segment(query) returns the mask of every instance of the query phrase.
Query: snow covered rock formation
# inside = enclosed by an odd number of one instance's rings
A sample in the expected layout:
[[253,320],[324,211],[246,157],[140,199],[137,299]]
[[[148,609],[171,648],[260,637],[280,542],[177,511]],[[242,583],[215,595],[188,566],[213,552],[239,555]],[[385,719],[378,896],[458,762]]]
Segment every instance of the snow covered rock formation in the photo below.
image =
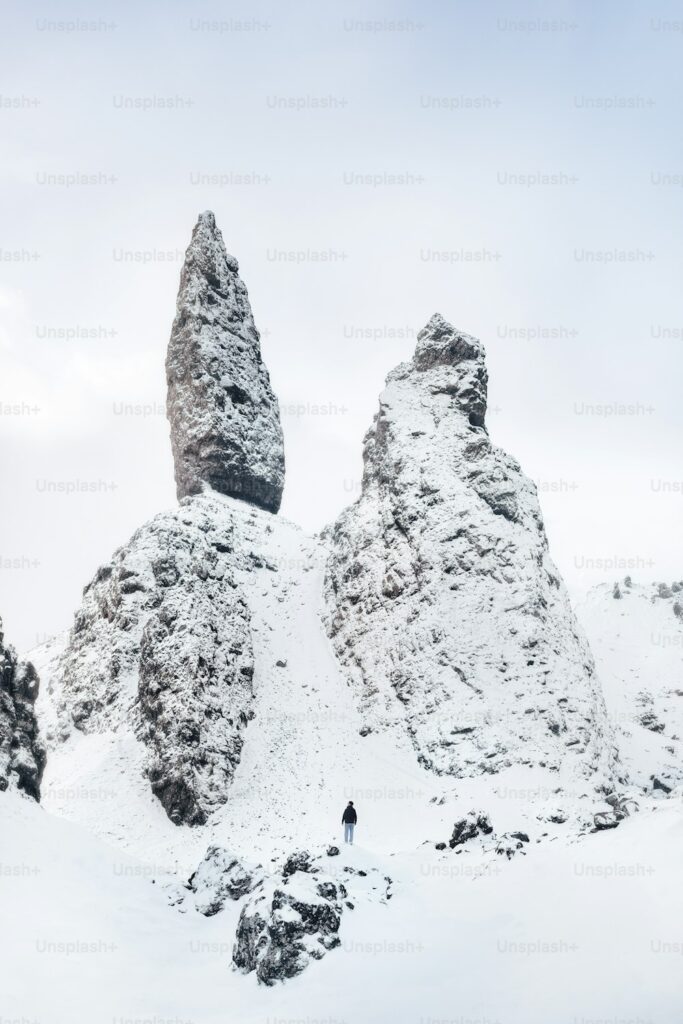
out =
[[74,728],[84,733],[131,730],[147,749],[147,772],[152,790],[174,823],[202,824],[216,807],[223,803],[243,746],[242,733],[251,716],[253,656],[248,607],[233,574],[240,557],[234,554],[239,526],[219,497],[206,494],[184,499],[177,511],[160,514],[138,530],[127,545],[118,550],[87,587],[66,647],[57,667],[57,725],[51,742],[65,741]]
[[307,874],[298,873],[285,881],[270,880],[255,892],[243,909],[240,916],[233,953],[233,963],[244,973],[255,971],[259,981],[267,985],[293,977],[302,972],[312,959],[321,959],[327,952],[340,944],[339,931],[343,909],[341,901],[346,893],[344,886],[332,880],[319,879]]
[[391,897],[392,878],[380,876],[375,870],[366,872],[345,864],[335,865],[335,874],[317,857],[306,851],[298,851],[287,858],[281,874],[265,879],[247,900],[240,914],[233,953],[233,964],[244,973],[255,971],[259,982],[269,986],[300,974],[312,960],[320,960],[327,952],[341,945],[339,932],[344,912],[356,908],[350,897],[348,884],[353,883],[355,893],[365,901],[379,901],[385,904]]
[[279,511],[284,483],[284,449],[278,402],[272,390],[268,373],[261,357],[259,334],[255,325],[245,286],[238,275],[238,262],[227,253],[213,213],[201,213],[193,232],[181,274],[176,313],[167,354],[167,413],[170,423],[178,498],[200,492],[206,484],[218,492],[248,501],[272,512]]
[[586,790],[613,785],[613,741],[591,654],[577,625],[563,582],[551,561],[535,487],[513,458],[491,444],[485,424],[488,377],[480,341],[452,327],[437,313],[419,334],[414,358],[390,372],[375,420],[364,440],[363,494],[326,532],[331,549],[326,582],[329,633],[360,702],[365,732],[390,729],[408,732],[420,762],[437,773],[463,777],[499,772],[512,765],[539,766]]
[[263,881],[264,873],[261,867],[249,867],[242,861],[224,848],[214,845],[208,849],[204,858],[188,881],[189,888],[193,892],[196,909],[205,916],[213,916],[223,909],[227,900],[238,900],[254,890]]
[[31,662],[19,662],[13,648],[5,647],[2,623],[0,619],[0,793],[14,787],[23,791],[36,800],[40,800],[40,784],[45,762],[45,752],[39,737],[34,707],[40,680]]
[[[200,214],[185,258],[167,359],[168,411],[180,507],[147,522],[97,573],[86,589],[63,655],[49,661],[50,744],[66,743],[74,729],[86,734],[128,735],[145,749],[145,770],[151,789],[175,824],[201,825],[224,802],[242,751],[244,729],[252,716],[254,662],[250,610],[235,573],[260,565],[260,554],[249,546],[249,518],[254,505],[273,513],[279,509],[284,481],[283,441],[278,406],[261,356],[259,338],[236,260],[227,254],[212,212]],[[221,496],[239,498],[237,510]]]

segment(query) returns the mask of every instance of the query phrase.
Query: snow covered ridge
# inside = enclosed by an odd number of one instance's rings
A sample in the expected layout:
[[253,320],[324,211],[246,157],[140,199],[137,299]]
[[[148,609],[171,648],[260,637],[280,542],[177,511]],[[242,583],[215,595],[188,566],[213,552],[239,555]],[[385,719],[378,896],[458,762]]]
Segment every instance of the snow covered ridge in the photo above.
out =
[[5,647],[2,623],[0,619],[0,793],[12,788],[19,789],[36,799],[40,800],[40,784],[45,764],[45,752],[39,738],[34,706],[38,691],[39,681],[33,665],[29,662],[19,662],[13,648]]
[[594,651],[610,719],[616,732],[623,763],[631,781],[642,790],[671,790],[683,782],[683,581],[640,584],[628,576],[617,582],[594,587],[576,609]]
[[280,507],[284,482],[284,450],[278,403],[272,390],[268,373],[261,357],[259,335],[255,325],[245,286],[238,275],[238,262],[228,254],[212,212],[200,214],[185,256],[177,302],[177,309],[167,353],[166,367],[168,390],[167,400],[178,497],[199,493],[206,484],[218,492],[243,499],[275,513]]
[[512,765],[538,765],[568,781],[585,780],[586,789],[611,789],[616,779],[614,742],[591,653],[574,617],[564,585],[550,558],[535,487],[512,458],[491,444],[485,425],[487,376],[482,345],[435,314],[419,335],[414,358],[390,372],[375,420],[364,440],[364,477],[361,497],[325,533],[331,549],[326,581],[328,630],[360,701],[364,733],[390,729],[408,733],[421,763],[436,772],[461,777],[497,773]]

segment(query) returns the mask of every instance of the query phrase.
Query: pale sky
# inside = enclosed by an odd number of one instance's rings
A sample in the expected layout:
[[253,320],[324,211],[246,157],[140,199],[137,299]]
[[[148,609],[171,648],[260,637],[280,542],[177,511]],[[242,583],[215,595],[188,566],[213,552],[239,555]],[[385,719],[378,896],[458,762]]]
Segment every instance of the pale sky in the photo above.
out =
[[0,35],[2,172],[0,239],[0,611],[8,639],[24,651],[70,623],[83,586],[138,525],[176,502],[165,403],[164,361],[182,257],[198,212],[212,208],[249,291],[264,355],[283,409],[288,476],[282,514],[315,532],[359,493],[362,443],[387,372],[413,352],[416,333],[434,311],[483,340],[489,357],[489,433],[537,481],[553,555],[574,595],[625,573],[621,560],[640,581],[683,578],[680,532],[683,503],[682,426],[683,8],[668,2],[505,3],[432,0],[421,3],[164,3],[22,3],[5,7]]

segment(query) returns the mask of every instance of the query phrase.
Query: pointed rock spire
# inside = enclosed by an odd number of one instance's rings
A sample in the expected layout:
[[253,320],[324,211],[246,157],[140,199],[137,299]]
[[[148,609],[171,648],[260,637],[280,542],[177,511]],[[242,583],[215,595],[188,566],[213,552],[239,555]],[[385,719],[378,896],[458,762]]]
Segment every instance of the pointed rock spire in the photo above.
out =
[[461,411],[466,415],[471,425],[483,427],[485,420],[488,376],[486,368],[484,347],[478,339],[455,328],[439,313],[435,313],[419,333],[413,363],[414,370],[426,371],[441,367],[430,389],[434,395],[441,392],[452,395]]
[[420,763],[440,775],[467,777],[493,775],[515,766],[536,767],[559,777],[562,772],[578,787],[590,778],[595,788],[613,785],[615,768],[611,730],[591,655],[578,627],[565,588],[550,558],[536,488],[513,458],[493,445],[484,426],[487,380],[483,345],[435,314],[419,334],[415,355],[389,373],[374,422],[365,437],[363,493],[326,532],[330,548],[326,579],[328,631],[359,697],[363,734],[395,729],[410,737]]
[[284,482],[284,450],[278,403],[271,386],[268,371],[261,357],[259,334],[254,322],[246,288],[238,274],[238,263],[226,250],[212,211],[201,213],[194,229],[181,274],[176,313],[166,359],[167,386],[167,415],[170,422],[178,499],[202,491],[206,486],[276,513],[280,506]]

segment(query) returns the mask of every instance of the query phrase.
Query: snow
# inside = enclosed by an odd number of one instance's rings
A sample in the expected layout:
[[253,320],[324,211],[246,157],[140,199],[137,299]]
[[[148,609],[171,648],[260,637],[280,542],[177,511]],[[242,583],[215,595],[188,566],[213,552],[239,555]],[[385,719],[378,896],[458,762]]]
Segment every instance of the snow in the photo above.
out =
[[[595,651],[599,674],[548,554],[536,493],[513,459],[490,446],[483,424],[486,376],[479,344],[436,317],[419,343],[415,362],[394,370],[367,443],[364,497],[322,539],[243,501],[206,490],[143,526],[86,590],[73,632],[31,654],[43,681],[35,709],[49,750],[40,805],[16,792],[0,793],[0,962],[5,977],[0,1022],[159,1024],[419,1022],[423,1024],[679,1024],[683,1002],[683,788],[681,774],[680,621],[671,594],[633,584],[619,601],[605,588],[590,595],[579,615]],[[285,983],[269,988],[231,966],[240,913],[283,884],[302,901],[325,900],[306,871],[283,876],[284,861],[297,849],[311,854],[326,879],[348,883],[349,899],[340,910],[339,944]],[[609,832],[591,831],[613,773],[612,733],[620,748],[624,792],[637,795],[641,810]],[[151,783],[165,765],[190,787],[199,814],[177,825]],[[233,900],[222,865],[236,875],[259,864],[256,890]],[[455,823],[486,815],[493,828],[449,849]],[[342,843],[340,815],[351,798],[359,814],[354,847]],[[205,718],[207,743],[195,756],[180,730]],[[273,911],[283,928],[297,922],[295,906]],[[652,775],[670,782],[671,792],[652,790]],[[176,623],[157,645],[155,627]],[[321,952],[315,936],[305,937],[308,951]],[[195,893],[186,884],[201,862]],[[452,374],[452,354],[466,364]]]
[[[228,516],[239,536],[235,546],[240,553],[258,552],[258,563],[242,557],[243,567],[235,573],[249,607],[255,659],[253,719],[244,731],[244,745],[230,790],[229,804],[215,813],[202,831],[172,825],[152,795],[144,773],[146,752],[132,727],[124,728],[116,715],[110,729],[86,734],[74,729],[65,742],[52,742],[43,784],[43,803],[53,811],[75,820],[97,834],[115,840],[140,857],[193,871],[210,842],[226,846],[248,860],[284,855],[295,848],[329,842],[338,834],[341,812],[348,799],[372,806],[372,814],[358,825],[376,848],[394,849],[401,838],[409,843],[423,838],[420,820],[423,807],[443,790],[437,779],[418,764],[408,739],[398,744],[388,736],[362,737],[353,693],[335,658],[322,622],[325,546],[290,523],[232,499],[212,494],[190,499],[215,516]],[[53,703],[60,700],[58,660],[53,649],[48,664],[32,654],[45,680],[52,680],[53,694],[46,685],[37,701],[40,720],[54,721]]]
[[642,1020],[676,1024],[680,1021],[683,890],[675,883],[683,867],[683,815],[680,801],[665,800],[609,832],[589,835],[575,843],[532,844],[528,856],[509,861],[478,851],[458,855],[426,848],[392,855],[371,850],[363,843],[328,861],[339,871],[342,863],[392,876],[394,894],[390,902],[362,902],[342,916],[340,947],[309,966],[301,976],[269,990],[231,969],[230,960],[239,901],[210,919],[192,910],[182,913],[169,906],[160,874],[13,793],[0,800],[1,863],[0,888],[5,925],[1,942],[4,982],[3,1017],[69,1024],[151,1019],[213,1024],[220,1021],[317,1020],[349,1022],[471,1020],[519,1024],[565,1024],[578,1020]]
[[618,734],[618,741],[624,765],[634,783],[649,790],[654,776],[671,787],[683,782],[683,622],[675,613],[676,593],[660,598],[658,584],[645,584],[634,581],[630,586],[620,583],[621,598],[613,598],[613,586],[605,584],[593,588],[576,609],[594,653],[610,718]]
[[[600,804],[590,788],[535,766],[514,765],[500,774],[463,779],[440,778],[419,766],[411,743],[389,732],[361,736],[354,693],[334,655],[322,621],[326,547],[286,521],[215,495],[194,498],[230,517],[240,536],[239,550],[260,554],[237,569],[255,637],[254,711],[227,802],[201,827],[174,826],[153,796],[144,774],[145,746],[127,729],[72,735],[51,749],[40,808],[9,793],[0,800],[2,903],[12,927],[4,930],[0,958],[10,980],[3,1014],[53,1022],[132,1020],[212,1022],[290,1021],[467,1021],[536,1024],[631,1020],[678,1024],[683,997],[681,965],[683,894],[677,882],[683,863],[683,805],[680,791],[657,800],[641,796],[641,812],[607,834],[585,832]],[[181,887],[214,842],[273,873],[297,847],[322,853],[330,841],[340,846],[341,856],[326,858],[326,872],[342,879],[345,865],[393,880],[391,901],[373,900],[371,886],[341,918],[340,946],[306,967],[302,975],[268,990],[230,967],[241,901],[228,900],[218,914],[206,919]],[[471,808],[486,811],[496,834],[467,844],[461,853],[433,848]],[[529,833],[530,843],[510,861],[494,853],[498,837],[517,829]],[[341,843],[341,812],[348,799],[354,799],[360,816],[353,848]],[[43,952],[44,942],[93,944],[91,952]],[[52,698],[44,691],[39,700],[40,715],[49,718]],[[559,807],[572,820],[562,825],[547,820]],[[36,874],[9,874],[16,867]]]

